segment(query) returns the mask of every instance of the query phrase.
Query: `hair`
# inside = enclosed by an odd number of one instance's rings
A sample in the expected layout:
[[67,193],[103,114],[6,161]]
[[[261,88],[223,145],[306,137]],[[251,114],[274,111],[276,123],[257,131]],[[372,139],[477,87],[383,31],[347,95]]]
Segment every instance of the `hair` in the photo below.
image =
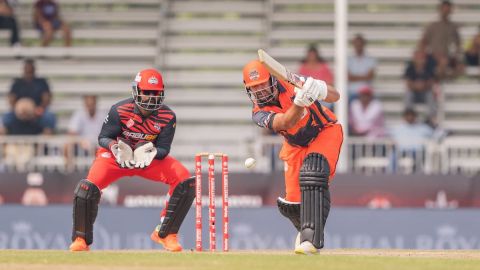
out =
[[451,6],[452,6],[452,2],[449,0],[444,0],[440,1],[440,6],[446,5]]
[[26,58],[24,61],[24,65],[30,64],[29,65],[35,66],[35,60],[31,58]]
[[407,107],[403,112],[403,116],[405,116],[409,114],[411,114],[415,116],[417,116],[417,112],[412,108],[411,107]]
[[364,38],[363,34],[359,33],[356,33],[353,38],[354,40],[356,39],[360,39],[365,45],[367,42],[365,38]]
[[306,63],[307,59],[307,55],[312,52],[315,54],[316,58],[317,61],[321,62],[325,62],[324,58],[322,57],[321,56],[318,50],[316,45],[314,44],[310,44],[307,49],[307,52],[305,57],[303,58],[301,62],[304,63]]

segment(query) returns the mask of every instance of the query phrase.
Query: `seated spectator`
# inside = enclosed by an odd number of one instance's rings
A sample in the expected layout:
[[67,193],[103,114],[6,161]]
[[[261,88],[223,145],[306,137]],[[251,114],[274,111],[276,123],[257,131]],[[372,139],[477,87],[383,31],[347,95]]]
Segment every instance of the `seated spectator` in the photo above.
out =
[[68,129],[68,134],[72,135],[76,135],[84,138],[87,143],[90,144],[96,145],[98,140],[98,134],[100,133],[106,113],[97,111],[97,95],[85,95],[83,99],[84,99],[84,107],[75,111],[72,116]]
[[9,29],[11,33],[10,38],[10,44],[12,47],[16,47],[20,46],[19,31],[14,12],[13,11],[12,7],[8,0],[0,0],[0,29]]
[[428,120],[435,124],[436,120],[436,110],[437,106],[433,90],[435,75],[434,66],[429,62],[426,54],[420,50],[415,50],[412,61],[409,62],[405,70],[404,77],[406,81],[407,92],[405,96],[405,106],[411,108],[418,103],[425,103],[428,107]]
[[35,104],[33,100],[29,98],[21,98],[16,102],[15,107],[13,112],[10,112],[4,115],[3,122],[4,130],[3,132],[9,135],[29,135],[52,134],[53,130],[35,113]]
[[366,85],[358,91],[359,97],[351,102],[350,107],[350,115],[349,119],[350,125],[350,130],[353,136],[364,136],[370,138],[376,138],[385,136],[384,118],[382,106],[380,101],[374,98],[372,89],[370,86]]
[[[34,101],[36,106],[35,111],[36,116],[41,118],[44,123],[52,130],[54,130],[56,125],[56,116],[47,109],[51,101],[52,96],[46,79],[37,77],[36,78],[34,61],[30,59],[26,59],[24,62],[24,70],[23,77],[14,79],[14,81],[12,85],[8,96],[11,107],[13,109],[18,99],[25,98],[30,98]],[[10,116],[13,116],[11,112]]]
[[41,31],[42,37],[42,46],[46,47],[50,44],[54,36],[54,32],[60,29],[62,30],[64,41],[65,46],[70,47],[72,42],[70,26],[61,18],[60,13],[60,8],[58,4],[53,0],[37,0],[34,6],[34,25],[37,29]]
[[365,54],[365,49],[366,41],[361,34],[357,34],[352,41],[352,44],[354,48],[355,54],[348,57],[348,89],[349,101],[353,100],[353,99],[358,97],[358,91],[365,86],[371,84],[375,76],[375,68],[378,62],[373,58]]
[[466,52],[465,53],[465,61],[467,65],[472,66],[479,66],[480,64],[480,33],[478,33],[473,39],[467,48]]
[[423,149],[423,142],[428,139],[432,138],[434,134],[434,130],[427,125],[422,123],[417,122],[417,115],[416,111],[408,107],[403,113],[403,122],[393,127],[389,132],[391,137],[395,141],[397,148],[401,151],[415,151]]
[[333,74],[329,67],[327,63],[321,56],[315,45],[309,45],[305,58],[301,61],[301,65],[298,72],[300,74],[307,77],[311,77],[325,81],[328,84],[333,85]]
[[[307,50],[306,56],[301,62],[301,64],[299,68],[298,73],[304,76],[325,81],[327,84],[334,85],[334,79],[333,74],[327,63],[320,54],[315,45],[310,45]],[[324,102],[320,102],[324,105],[332,109],[334,105]]]
[[450,78],[454,78],[462,73],[464,68],[462,61],[463,55],[461,45],[461,40],[458,28],[458,25],[451,21],[450,17],[452,10],[452,3],[448,0],[442,0],[439,6],[439,10],[440,20],[432,23],[427,26],[421,39],[419,45],[419,49],[423,50],[432,55],[438,65],[437,70],[437,77],[442,80]]
[[393,171],[401,171],[405,173],[411,173],[421,171],[423,167],[426,147],[426,142],[434,137],[434,130],[429,126],[425,124],[417,122],[417,114],[415,110],[408,108],[403,112],[403,122],[391,128],[390,135],[395,143],[396,153],[392,161]]
[[68,129],[68,134],[74,136],[79,136],[81,141],[75,141],[75,143],[67,143],[65,151],[67,161],[67,165],[71,169],[75,168],[74,156],[93,156],[97,146],[98,136],[102,127],[104,119],[107,113],[105,112],[100,112],[97,108],[97,95],[85,95],[83,98],[84,102],[84,106],[74,112],[70,121]]

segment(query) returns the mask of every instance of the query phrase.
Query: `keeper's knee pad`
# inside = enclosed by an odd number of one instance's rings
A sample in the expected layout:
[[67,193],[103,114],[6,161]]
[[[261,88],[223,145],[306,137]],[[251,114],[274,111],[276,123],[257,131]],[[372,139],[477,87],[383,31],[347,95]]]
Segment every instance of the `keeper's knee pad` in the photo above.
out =
[[177,233],[192,204],[195,197],[195,177],[190,177],[176,186],[168,202],[166,214],[163,220],[158,233],[159,237],[164,238],[169,234],[173,234]]
[[75,192],[73,203],[73,224],[72,241],[74,241],[76,237],[83,237],[89,246],[93,241],[93,225],[95,221],[97,214],[98,210],[98,206],[101,196],[101,192],[97,186],[91,182],[87,180],[81,180],[76,187]]

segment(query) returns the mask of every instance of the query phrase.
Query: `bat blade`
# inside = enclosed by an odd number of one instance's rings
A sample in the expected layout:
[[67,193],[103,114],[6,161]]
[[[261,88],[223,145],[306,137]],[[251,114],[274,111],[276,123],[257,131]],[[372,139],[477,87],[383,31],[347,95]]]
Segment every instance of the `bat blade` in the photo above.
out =
[[290,71],[283,65],[276,60],[263,50],[259,48],[258,53],[259,61],[267,68],[272,75],[278,78],[282,79],[295,86],[299,88],[303,87],[303,82],[300,78],[300,76]]

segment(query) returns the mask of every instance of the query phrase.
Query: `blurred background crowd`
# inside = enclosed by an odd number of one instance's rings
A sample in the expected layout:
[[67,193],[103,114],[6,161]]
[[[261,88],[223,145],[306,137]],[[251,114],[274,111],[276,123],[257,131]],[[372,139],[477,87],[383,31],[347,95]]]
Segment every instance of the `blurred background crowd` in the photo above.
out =
[[[249,118],[250,104],[242,88],[240,69],[249,60],[256,57],[256,50],[261,47],[295,72],[334,84],[334,1],[320,0],[316,1],[250,0],[223,1],[121,0],[56,1],[52,0],[0,0],[0,92],[5,105],[1,106],[0,169],[5,172],[57,171],[67,172],[87,170],[96,149],[96,138],[107,110],[116,101],[130,96],[130,83],[137,70],[154,66],[165,74],[166,102],[177,113],[178,127],[171,153],[192,168],[194,154],[201,151],[224,152],[231,156],[231,171],[244,172],[242,164],[246,157],[252,156],[258,159],[257,172],[270,172],[283,169],[277,158],[281,139],[269,134],[261,134]],[[343,172],[369,173],[476,174],[480,171],[480,89],[479,85],[480,33],[480,2],[472,0],[442,1],[433,0],[403,1],[349,0],[348,30],[349,48],[347,69],[348,85],[343,100],[348,103],[348,163]],[[334,109],[333,104],[324,104]]]

